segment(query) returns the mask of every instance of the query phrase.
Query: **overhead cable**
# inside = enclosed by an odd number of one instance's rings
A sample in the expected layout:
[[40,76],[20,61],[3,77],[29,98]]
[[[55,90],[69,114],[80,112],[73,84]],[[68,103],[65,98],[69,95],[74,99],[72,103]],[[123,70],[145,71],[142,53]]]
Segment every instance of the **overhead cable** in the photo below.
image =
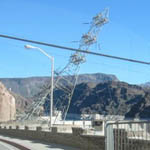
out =
[[144,61],[138,60],[127,58],[126,58],[115,56],[105,54],[93,52],[91,51],[87,51],[79,49],[69,47],[58,45],[53,44],[49,43],[41,42],[42,41],[37,41],[21,38],[11,36],[5,35],[0,34],[0,37],[9,39],[21,41],[26,42],[37,44],[47,46],[61,49],[65,49],[66,50],[79,52],[93,55],[105,57],[119,60],[127,61],[137,63],[143,64],[150,65],[150,62],[146,62]]

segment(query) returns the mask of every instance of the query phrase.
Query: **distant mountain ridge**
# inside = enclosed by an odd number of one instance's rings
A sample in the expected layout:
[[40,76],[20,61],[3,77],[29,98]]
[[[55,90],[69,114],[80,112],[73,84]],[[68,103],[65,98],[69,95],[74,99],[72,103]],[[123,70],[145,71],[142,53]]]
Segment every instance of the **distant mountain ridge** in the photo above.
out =
[[146,82],[146,83],[139,85],[145,88],[150,88],[150,82]]
[[[83,74],[79,75],[78,82],[73,95],[72,100],[70,105],[69,114],[77,114],[79,115],[84,114],[97,113],[105,115],[123,115],[127,118],[133,118],[137,117],[142,118],[150,118],[150,89],[148,86],[138,85],[134,85],[119,81],[115,75],[109,75],[101,73],[96,73],[94,74]],[[33,100],[36,100],[36,98],[40,98],[40,93],[41,87],[47,83],[50,83],[50,77],[31,77],[29,78],[24,78],[0,79],[5,85],[12,93],[16,100],[17,112],[25,112],[28,105],[29,107]],[[54,105],[56,102],[58,94],[59,95],[62,93],[60,89],[54,91]],[[68,80],[71,80],[72,76],[67,76]],[[49,109],[49,97],[48,100],[47,105]],[[33,99],[30,97],[34,96]]]
[[[48,83],[50,83],[50,78],[48,77],[31,77],[27,78],[0,78],[0,80],[7,88],[13,90],[11,91],[22,96],[26,98],[30,98],[32,97],[39,92],[40,92],[42,86]],[[115,75],[111,75],[100,73],[96,73],[94,74],[81,74],[79,75],[77,84],[84,83],[92,82],[93,83],[98,83],[112,81],[119,81]],[[68,80],[72,78],[72,76],[68,76]]]

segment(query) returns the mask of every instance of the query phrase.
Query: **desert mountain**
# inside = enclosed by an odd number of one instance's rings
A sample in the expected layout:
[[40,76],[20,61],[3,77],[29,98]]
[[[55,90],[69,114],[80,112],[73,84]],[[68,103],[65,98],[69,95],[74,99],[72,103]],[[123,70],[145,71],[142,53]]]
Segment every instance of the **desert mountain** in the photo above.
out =
[[[6,89],[11,89],[11,91],[26,98],[30,98],[37,94],[39,92],[40,92],[42,86],[48,83],[50,83],[50,78],[48,77],[30,77],[28,78],[0,78],[0,81],[8,88]],[[101,73],[97,73],[93,74],[83,74],[79,75],[78,82],[77,84],[84,83],[92,82],[97,83],[111,81],[118,81],[117,77],[113,75],[109,75]],[[71,80],[72,76],[67,76],[68,80]]]
[[73,97],[69,112],[72,113],[97,113],[105,115],[109,114],[110,115],[122,115],[127,117],[125,118],[132,118],[136,117],[143,118],[149,118],[150,116],[150,91],[144,89],[139,86],[135,85],[131,85],[123,82],[113,82],[115,81],[111,82],[100,83],[91,88],[91,84],[88,84],[84,83],[77,86]]
[[[80,115],[84,113],[88,114],[89,113],[97,113],[105,115],[109,114],[110,115],[123,115],[127,118],[132,118],[136,117],[143,118],[150,118],[150,92],[149,88],[144,87],[136,85],[132,85],[124,82],[120,82],[114,75],[109,75],[99,73],[95,74],[85,74],[79,75],[79,79],[73,95],[72,100],[70,105],[69,114],[76,114]],[[26,78],[8,79],[0,79],[7,87],[7,88],[11,88],[14,96],[16,98],[17,112],[21,112],[21,110],[25,110],[28,105],[30,106],[31,100],[30,98],[35,95],[39,98],[38,94],[40,91],[42,86],[50,82],[48,77],[34,77],[30,78]],[[59,90],[55,90],[54,97],[54,103],[56,103],[56,99],[58,94],[63,92]],[[49,109],[49,99],[46,104]],[[68,80],[71,80],[72,76],[68,76]],[[14,92],[17,93],[18,94],[14,94]],[[33,98],[36,100],[36,97]]]
[[[79,114],[77,115],[85,114],[98,113],[104,115],[122,115],[126,117],[127,118],[150,118],[150,91],[146,89],[136,85],[132,85],[124,82],[112,81],[107,81],[109,82],[97,83],[82,83],[77,85],[74,92],[68,114]],[[57,96],[60,92],[58,89],[55,94],[57,98]]]
[[16,116],[17,116],[25,112],[27,108],[32,102],[33,100],[28,98],[28,99],[15,93],[11,91],[11,93],[10,91],[11,95],[13,95],[16,101]]

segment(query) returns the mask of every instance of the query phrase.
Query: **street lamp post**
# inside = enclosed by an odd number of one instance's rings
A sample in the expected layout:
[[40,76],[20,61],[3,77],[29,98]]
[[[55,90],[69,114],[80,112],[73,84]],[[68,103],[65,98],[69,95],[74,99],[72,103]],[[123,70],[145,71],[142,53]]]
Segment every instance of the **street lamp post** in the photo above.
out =
[[53,109],[53,88],[54,74],[54,57],[47,54],[45,51],[38,47],[36,47],[29,45],[27,45],[23,46],[27,49],[37,49],[38,50],[46,56],[51,60],[51,90],[50,105],[50,127],[52,127],[52,123]]

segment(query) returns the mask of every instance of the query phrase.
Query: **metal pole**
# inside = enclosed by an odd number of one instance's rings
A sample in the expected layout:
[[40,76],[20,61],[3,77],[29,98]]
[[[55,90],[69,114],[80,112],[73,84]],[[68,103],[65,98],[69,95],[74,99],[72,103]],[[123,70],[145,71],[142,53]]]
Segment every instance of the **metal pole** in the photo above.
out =
[[51,86],[50,95],[51,93],[50,100],[50,108],[49,106],[50,110],[50,127],[52,127],[52,123],[53,111],[53,88],[54,74],[54,57],[49,55],[50,54],[48,54],[42,49],[38,47],[36,47],[29,45],[25,45],[25,48],[30,49],[37,49],[38,50],[46,56],[51,60]]
[[43,49],[36,47],[35,48],[37,49],[41,52],[51,60],[51,86],[50,95],[51,93],[50,98],[50,127],[51,129],[53,122],[52,124],[53,112],[53,87],[54,73],[54,57],[49,55],[49,54],[46,53]]
[[51,57],[51,92],[50,105],[50,127],[52,127],[52,123],[53,111],[53,87],[54,73],[54,57]]

